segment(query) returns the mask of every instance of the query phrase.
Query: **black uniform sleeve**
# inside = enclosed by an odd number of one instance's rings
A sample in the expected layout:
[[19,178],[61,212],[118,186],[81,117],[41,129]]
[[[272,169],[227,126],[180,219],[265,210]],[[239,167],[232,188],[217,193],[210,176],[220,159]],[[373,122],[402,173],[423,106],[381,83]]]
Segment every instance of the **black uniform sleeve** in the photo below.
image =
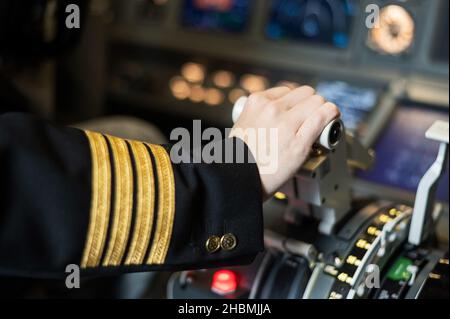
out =
[[129,272],[208,268],[249,263],[263,247],[262,197],[259,173],[255,164],[173,164],[170,158],[170,148],[71,128],[59,128],[28,115],[20,114],[0,115],[0,274],[37,277],[64,277],[67,265],[79,265],[83,275],[105,275]]

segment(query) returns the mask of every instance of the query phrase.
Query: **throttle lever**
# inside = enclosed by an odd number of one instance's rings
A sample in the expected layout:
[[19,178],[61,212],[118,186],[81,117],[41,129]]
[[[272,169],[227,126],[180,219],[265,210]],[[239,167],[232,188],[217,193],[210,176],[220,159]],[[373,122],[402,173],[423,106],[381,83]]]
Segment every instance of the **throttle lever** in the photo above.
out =
[[[345,131],[343,121],[339,118],[329,123],[325,128],[316,143],[329,150],[332,150],[336,148],[345,136],[344,131]],[[233,122],[235,123],[237,122],[245,107],[248,99],[249,98],[245,96],[243,96],[237,100],[233,108],[232,115]]]

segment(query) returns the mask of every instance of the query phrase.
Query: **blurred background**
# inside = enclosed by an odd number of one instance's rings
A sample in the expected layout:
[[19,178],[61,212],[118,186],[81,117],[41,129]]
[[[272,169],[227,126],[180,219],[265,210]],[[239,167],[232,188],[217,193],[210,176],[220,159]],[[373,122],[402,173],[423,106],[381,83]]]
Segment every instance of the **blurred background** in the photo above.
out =
[[[424,132],[436,119],[449,120],[449,53],[448,40],[449,0],[155,0],[90,0],[82,21],[83,29],[76,46],[61,53],[37,60],[27,57],[0,60],[0,94],[1,100],[0,111],[28,111],[61,124],[100,129],[126,137],[131,136],[159,143],[167,141],[171,130],[176,127],[192,128],[192,119],[203,119],[203,125],[224,128],[232,126],[231,114],[233,104],[239,97],[277,85],[297,86],[307,84],[317,88],[318,92],[340,107],[347,129],[359,137],[363,144],[374,149],[378,155],[375,167],[370,172],[356,172],[352,186],[355,194],[393,200],[411,205],[420,178],[436,158],[438,145],[425,139]],[[140,274],[119,277],[87,280],[78,291],[69,291],[56,282],[10,278],[0,278],[0,291],[10,296],[41,297],[82,297],[165,298],[168,274]],[[448,243],[448,172],[439,187],[438,197],[444,206],[446,222],[442,223],[441,235]],[[379,5],[381,28],[366,27],[366,7],[371,4]]]

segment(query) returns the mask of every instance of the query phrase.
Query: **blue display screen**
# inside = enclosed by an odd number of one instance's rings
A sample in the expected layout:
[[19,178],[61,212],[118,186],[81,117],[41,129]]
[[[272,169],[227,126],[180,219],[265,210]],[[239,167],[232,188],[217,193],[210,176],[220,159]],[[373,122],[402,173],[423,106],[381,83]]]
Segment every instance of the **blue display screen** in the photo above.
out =
[[274,40],[288,39],[302,41],[310,43],[324,44],[331,45],[338,48],[347,48],[350,41],[350,34],[351,26],[355,10],[354,9],[351,1],[347,0],[272,0],[271,11],[265,32],[267,37]]
[[350,131],[356,131],[363,122],[366,121],[369,115],[378,103],[378,91],[373,88],[352,85],[348,83],[340,81],[325,81],[319,83],[316,87],[317,92],[331,102],[335,103],[339,108],[341,112],[341,117],[346,127]]
[[250,7],[253,0],[184,0],[182,15],[182,22],[184,26],[190,27],[201,30],[217,31],[221,31],[233,33],[238,33],[244,31],[248,24],[250,16]]
[[[397,188],[415,193],[421,178],[430,167],[435,160],[438,153],[439,143],[425,138],[425,133],[435,121],[440,120],[448,121],[448,112],[420,106],[406,104],[398,107],[391,122],[377,142],[375,146],[376,156],[376,163],[374,168],[370,171],[358,173],[360,178],[373,182]],[[447,164],[447,171],[444,177],[442,177],[438,190],[438,200],[448,202],[449,198],[449,183],[448,162]]]

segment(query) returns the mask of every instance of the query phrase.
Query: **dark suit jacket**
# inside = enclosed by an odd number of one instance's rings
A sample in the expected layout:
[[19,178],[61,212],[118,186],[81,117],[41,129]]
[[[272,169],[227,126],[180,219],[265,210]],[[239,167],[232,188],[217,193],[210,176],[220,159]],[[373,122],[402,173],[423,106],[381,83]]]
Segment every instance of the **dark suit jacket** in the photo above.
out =
[[[26,114],[13,113],[0,115],[0,275],[7,275],[48,278],[64,276],[67,264],[79,265],[83,276],[158,270],[176,270],[206,268],[249,263],[263,247],[262,196],[259,173],[256,164],[173,164],[170,159],[168,146],[158,146],[70,128],[60,128]],[[236,242],[231,246],[229,241],[224,243],[223,238]]]

